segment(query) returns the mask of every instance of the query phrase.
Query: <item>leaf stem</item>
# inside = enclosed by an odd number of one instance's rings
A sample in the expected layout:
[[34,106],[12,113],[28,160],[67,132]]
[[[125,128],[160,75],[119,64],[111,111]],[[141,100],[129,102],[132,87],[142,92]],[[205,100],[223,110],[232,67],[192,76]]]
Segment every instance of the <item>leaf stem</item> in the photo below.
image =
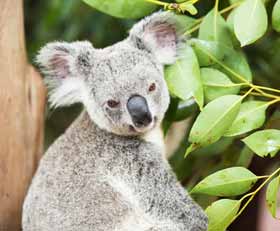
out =
[[261,86],[255,85],[260,89],[261,89],[270,91],[280,93],[280,90],[268,87]]
[[194,143],[192,143],[187,149],[185,153],[184,158],[185,158],[193,151],[198,148],[198,147],[199,146]]
[[207,86],[216,87],[222,87],[226,88],[240,86],[247,86],[247,84],[245,83],[235,83],[223,85],[224,84],[216,84],[206,83],[203,85]]
[[[263,95],[259,93],[255,92],[251,92],[251,95],[258,96],[262,96],[263,98]],[[247,93],[245,91],[241,91],[242,94]],[[273,96],[273,98],[274,98],[274,97]]]
[[185,11],[185,9],[180,7],[182,7],[182,4],[186,3],[192,5],[199,1],[200,0],[187,0],[183,2],[179,3],[173,2],[175,3],[170,3],[164,2],[157,0],[144,0],[144,1],[152,3],[158,5],[163,6],[165,10],[174,10],[178,12],[179,13],[184,13]]
[[276,170],[270,175],[269,176],[255,191],[248,194],[247,194],[240,199],[240,203],[241,202],[248,197],[251,197],[248,200],[240,210],[237,214],[231,221],[230,223],[231,223],[245,210],[248,205],[253,199],[258,192],[271,180],[274,176],[280,172],[280,168],[279,168]]
[[256,177],[259,179],[267,178],[271,175],[265,175],[261,176]]
[[[205,16],[202,17],[196,20],[196,24],[190,29],[185,32],[184,35],[188,35],[193,33],[194,32],[199,29],[200,25],[200,24]],[[240,2],[237,2],[225,8],[218,12],[221,14],[223,14],[239,6],[242,2],[243,1],[238,1]]]
[[[256,85],[255,85],[251,83],[241,75],[237,73],[229,67],[220,61],[214,56],[209,52],[202,49],[198,47],[201,51],[207,55],[214,61],[222,67],[229,72],[236,78],[247,85],[248,86],[252,88],[263,96],[270,98],[280,99],[280,96],[275,95],[264,92],[261,88],[260,90],[260,86]],[[273,88],[269,88],[270,91]],[[275,89],[275,90],[279,91],[276,89]]]
[[218,10],[219,4],[219,0],[217,0],[215,1],[214,12],[214,23],[213,21],[214,25],[213,24],[214,28],[214,38],[217,42],[218,39],[217,28],[217,22],[218,12],[219,14]]
[[220,11],[220,14],[223,14],[239,6],[242,2],[243,1],[239,1],[225,8]]
[[264,105],[269,106],[276,103],[280,101],[280,97],[279,99],[275,99],[271,101]]
[[242,96],[242,100],[248,96],[248,95],[255,89],[251,88]]
[[271,98],[280,99],[280,96],[275,95],[267,93],[260,89],[259,90],[259,86],[251,84],[249,85],[254,86],[254,90],[258,91],[260,94],[266,97]]
[[226,65],[224,64],[220,61],[214,56],[209,52],[202,49],[198,47],[201,51],[207,55],[214,61],[222,67],[229,72],[238,79],[242,82],[247,84],[249,86],[252,84],[242,76],[237,73]]
[[186,31],[183,35],[186,35],[184,36],[192,34],[194,32],[200,28],[200,22],[196,22],[199,24],[196,25],[195,23],[195,26],[194,26],[190,29]]

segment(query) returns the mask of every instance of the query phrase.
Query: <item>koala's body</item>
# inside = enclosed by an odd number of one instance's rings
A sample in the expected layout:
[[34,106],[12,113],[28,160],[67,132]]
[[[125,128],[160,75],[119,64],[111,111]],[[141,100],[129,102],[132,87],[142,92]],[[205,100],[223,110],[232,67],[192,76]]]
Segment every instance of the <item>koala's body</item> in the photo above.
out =
[[23,211],[23,231],[194,231],[203,231],[207,229],[207,218],[203,211],[187,194],[185,190],[178,182],[164,156],[163,147],[147,137],[158,130],[169,103],[169,96],[163,73],[163,65],[175,62],[178,49],[182,41],[178,34],[176,21],[173,14],[159,12],[141,21],[133,27],[128,38],[121,42],[105,49],[94,49],[89,42],[59,43],[52,43],[43,48],[38,55],[38,60],[50,89],[50,101],[53,106],[62,106],[80,102],[84,104],[85,110],[63,135],[56,140],[43,157],[25,200]]

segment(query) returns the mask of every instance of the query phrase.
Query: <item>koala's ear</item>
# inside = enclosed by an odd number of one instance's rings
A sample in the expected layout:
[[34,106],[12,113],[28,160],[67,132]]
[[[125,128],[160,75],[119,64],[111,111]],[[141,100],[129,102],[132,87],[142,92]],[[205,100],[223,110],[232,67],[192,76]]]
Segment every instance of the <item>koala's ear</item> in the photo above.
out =
[[62,106],[66,106],[78,102],[82,101],[85,85],[84,80],[86,76],[91,70],[91,66],[90,59],[93,48],[89,42],[85,41],[86,42],[75,42],[71,43],[61,42],[54,42],[48,44],[40,50],[36,58],[36,62],[38,63],[40,69],[45,76],[44,80],[49,90],[49,99],[51,106],[55,107]]
[[145,49],[154,54],[158,61],[163,64],[171,64],[175,62],[179,48],[183,41],[182,31],[180,31],[180,27],[175,14],[171,12],[157,12],[145,18],[133,26],[130,32],[130,38],[136,47],[140,49]]

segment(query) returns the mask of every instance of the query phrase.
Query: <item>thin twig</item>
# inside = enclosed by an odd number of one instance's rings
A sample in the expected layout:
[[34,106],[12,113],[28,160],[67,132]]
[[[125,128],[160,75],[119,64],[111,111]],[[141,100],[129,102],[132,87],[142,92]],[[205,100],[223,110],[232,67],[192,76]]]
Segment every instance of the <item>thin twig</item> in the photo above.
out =
[[250,196],[250,197],[243,207],[240,210],[237,214],[231,221],[230,223],[232,223],[245,209],[248,205],[253,199],[258,192],[271,180],[274,176],[280,172],[280,168],[279,168],[271,174],[255,191],[251,193],[247,194],[240,199],[240,203],[241,202],[246,198]]

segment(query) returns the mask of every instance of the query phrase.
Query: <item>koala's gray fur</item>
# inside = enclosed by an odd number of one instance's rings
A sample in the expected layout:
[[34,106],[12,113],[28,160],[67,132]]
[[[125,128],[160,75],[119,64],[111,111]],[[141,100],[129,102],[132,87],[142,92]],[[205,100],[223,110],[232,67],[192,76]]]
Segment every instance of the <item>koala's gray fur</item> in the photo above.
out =
[[[50,102],[54,107],[80,102],[84,104],[85,110],[63,135],[50,147],[42,159],[25,201],[23,211],[23,231],[203,231],[207,229],[207,218],[203,211],[187,194],[185,190],[177,181],[164,156],[162,147],[146,138],[153,132],[157,130],[169,103],[168,91],[163,75],[163,65],[175,62],[181,40],[178,34],[175,16],[171,13],[160,12],[146,18],[133,27],[128,38],[110,47],[103,49],[94,49],[89,42],[62,43],[58,42],[49,44],[41,50],[37,58],[50,90]],[[135,94],[145,98],[152,116],[152,123],[144,127],[135,127],[127,108],[128,99]],[[118,102],[117,107],[111,109],[107,102],[112,99]],[[153,82],[157,88],[152,92],[148,90]]]

